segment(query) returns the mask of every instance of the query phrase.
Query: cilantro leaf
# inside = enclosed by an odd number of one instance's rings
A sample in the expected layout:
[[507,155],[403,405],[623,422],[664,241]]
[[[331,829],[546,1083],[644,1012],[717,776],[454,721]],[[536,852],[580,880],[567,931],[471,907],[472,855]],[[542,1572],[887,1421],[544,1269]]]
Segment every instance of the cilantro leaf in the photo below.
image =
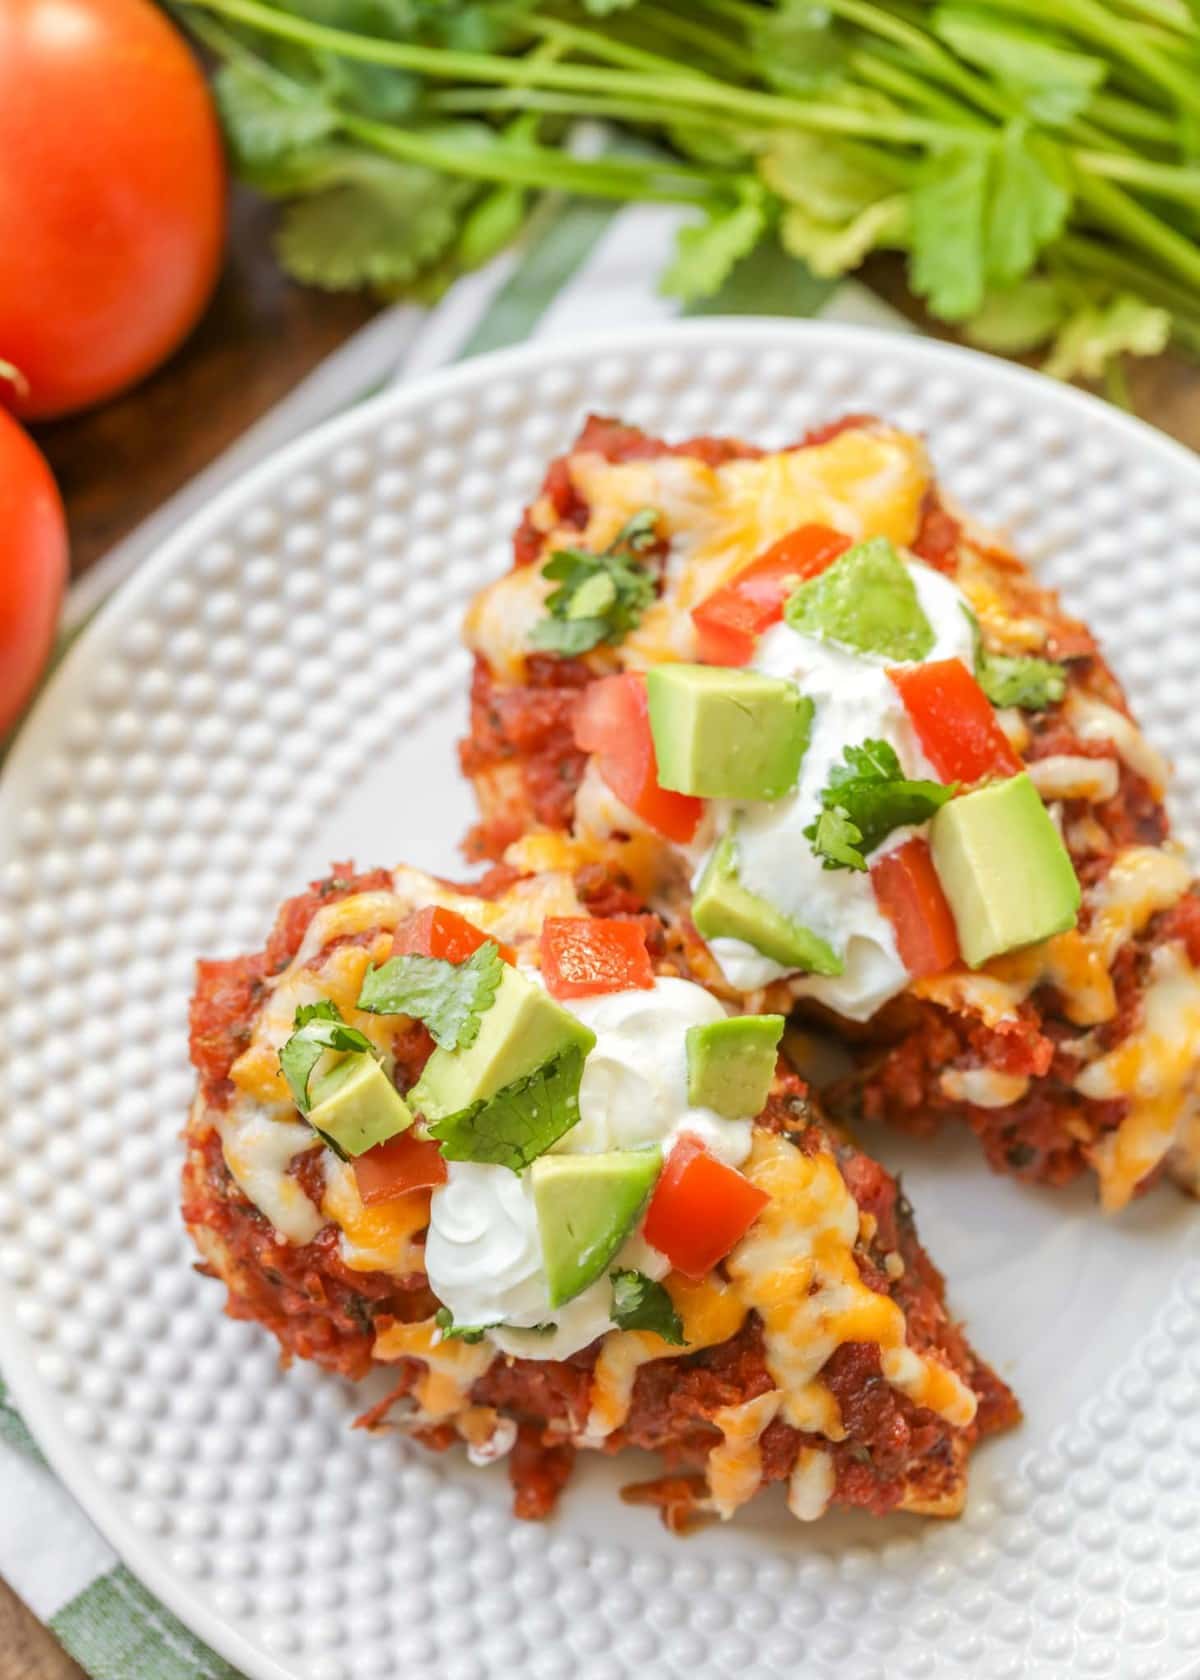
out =
[[545,599],[549,616],[535,624],[530,639],[535,647],[568,655],[580,654],[604,643],[617,643],[640,622],[642,614],[655,598],[655,579],[640,557],[657,544],[657,511],[647,508],[635,513],[604,551],[597,553],[576,549],[555,550],[542,568],[542,576],[560,585]]
[[423,166],[398,162],[345,148],[329,160],[324,188],[286,206],[276,241],[281,262],[296,279],[335,291],[367,285],[395,287],[410,284],[456,242],[460,230],[462,211],[471,189]]
[[753,182],[740,194],[737,203],[714,206],[704,221],[684,226],[677,236],[675,257],[659,281],[659,289],[664,294],[691,302],[710,296],[721,288],[740,259],[747,255],[763,236],[768,224],[766,194]]
[[489,940],[460,963],[414,954],[393,957],[378,967],[369,966],[362,983],[356,1007],[374,1014],[411,1016],[424,1022],[439,1046],[448,1051],[472,1044],[477,1036],[481,1017],[492,1004],[503,975],[503,966],[497,945]]
[[225,65],[213,77],[213,88],[231,157],[237,170],[247,176],[280,163],[294,149],[307,147],[330,136],[337,127],[336,114],[324,101],[248,58]]
[[571,1048],[526,1078],[513,1083],[486,1100],[428,1126],[429,1134],[441,1144],[442,1155],[446,1159],[503,1165],[518,1174],[576,1124],[580,1118],[579,1091],[585,1057],[578,1048]]
[[977,7],[943,4],[934,11],[932,30],[962,58],[1021,96],[1028,116],[1049,126],[1062,126],[1083,112],[1106,78],[1107,67],[1102,59],[1071,48],[1047,34],[1012,19],[992,16]]
[[637,1270],[616,1270],[610,1274],[612,1286],[611,1318],[622,1329],[648,1331],[658,1335],[663,1341],[675,1346],[686,1346],[682,1322],[666,1288]]
[[835,805],[822,811],[813,824],[805,828],[803,834],[810,840],[814,854],[822,858],[824,868],[828,870],[845,867],[865,872],[867,865],[860,849],[863,836],[844,808]]
[[496,1323],[474,1326],[456,1326],[450,1310],[441,1306],[435,1313],[435,1324],[440,1332],[442,1340],[458,1339],[468,1344],[476,1344],[482,1341],[487,1331],[496,1327]]
[[906,779],[894,748],[885,740],[869,739],[858,746],[847,746],[843,752],[844,764],[833,767],[821,796],[823,810],[803,832],[826,869],[847,868],[866,870],[866,858],[894,829],[927,821],[955,793],[957,784],[946,786],[933,781]]
[[372,1045],[362,1032],[346,1024],[337,1006],[329,999],[298,1007],[293,1022],[295,1030],[279,1051],[279,1063],[297,1108],[306,1116],[309,1109],[309,1080],[316,1065],[326,1050],[374,1054]]
[[1053,280],[1042,276],[1032,276],[1011,287],[989,288],[981,307],[966,326],[965,333],[970,342],[982,348],[1013,355],[1030,351],[1046,343],[1053,335],[1069,311],[1069,303],[1062,287]]
[[1155,307],[1128,293],[1119,293],[1106,304],[1088,305],[1077,310],[1062,325],[1043,371],[1061,379],[1102,377],[1110,360],[1124,352],[1140,355],[1156,355],[1165,349],[1171,333],[1171,317],[1165,309]]
[[1014,283],[1027,275],[1042,248],[1061,234],[1071,198],[1026,133],[1025,126],[1020,122],[1010,124],[993,158],[991,191],[986,215],[985,254],[988,281],[1002,286]]
[[1032,656],[1011,656],[983,653],[977,663],[976,677],[988,698],[996,707],[1016,706],[1031,711],[1040,711],[1061,700],[1066,692],[1067,675],[1064,665]]

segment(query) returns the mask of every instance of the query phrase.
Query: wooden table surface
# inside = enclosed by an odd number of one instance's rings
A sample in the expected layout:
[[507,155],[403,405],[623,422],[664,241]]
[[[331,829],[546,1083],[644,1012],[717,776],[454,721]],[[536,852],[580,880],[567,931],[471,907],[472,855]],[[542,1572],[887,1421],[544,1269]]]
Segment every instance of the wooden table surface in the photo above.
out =
[[[39,428],[37,436],[57,474],[72,531],[72,573],[79,575],[224,449],[374,312],[369,299],[321,294],[295,286],[283,278],[271,257],[269,211],[240,190],[234,195],[228,265],[209,311],[190,340],[165,367],[133,392],[92,413]],[[1200,451],[1200,366],[1172,355],[1130,369],[1135,405],[1140,415]],[[0,1579],[0,1680],[83,1680],[82,1674]],[[898,263],[884,259],[872,265],[865,277],[884,297],[928,330],[933,328],[905,292]]]

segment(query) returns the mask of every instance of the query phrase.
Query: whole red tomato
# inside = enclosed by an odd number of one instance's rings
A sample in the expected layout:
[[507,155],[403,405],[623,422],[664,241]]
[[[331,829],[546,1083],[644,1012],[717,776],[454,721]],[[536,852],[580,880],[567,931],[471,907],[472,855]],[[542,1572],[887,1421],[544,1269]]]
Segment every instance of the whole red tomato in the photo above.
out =
[[162,360],[190,330],[209,297],[218,271],[224,228],[225,171],[217,121],[200,69],[182,39],[150,0],[0,0],[0,359],[13,363],[28,384],[14,404],[25,417],[48,418],[94,404],[137,380]]
[[67,573],[67,533],[58,491],[45,459],[16,421],[0,410],[0,738],[15,721],[33,689],[50,652]]

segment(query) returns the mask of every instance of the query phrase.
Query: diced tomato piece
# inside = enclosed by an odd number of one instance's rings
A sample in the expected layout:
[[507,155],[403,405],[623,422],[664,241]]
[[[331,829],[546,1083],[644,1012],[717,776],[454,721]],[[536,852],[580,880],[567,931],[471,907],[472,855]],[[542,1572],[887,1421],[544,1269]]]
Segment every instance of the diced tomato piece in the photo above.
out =
[[655,1187],[643,1227],[645,1239],[668,1258],[675,1269],[691,1279],[703,1278],[734,1247],[770,1199],[740,1173],[717,1160],[694,1135],[684,1134],[674,1146]]
[[1020,773],[1023,764],[1002,730],[990,701],[965,665],[958,658],[893,670],[888,674],[898,690],[924,750],[937,774],[945,781],[977,782],[986,777],[1007,777]]
[[541,964],[548,991],[556,998],[585,996],[637,988],[650,989],[654,984],[654,975],[642,927],[635,921],[581,917],[550,917],[544,923],[541,936]]
[[642,821],[669,840],[684,844],[693,838],[703,812],[703,800],[659,787],[644,675],[627,672],[593,681],[583,693],[574,723],[575,742],[582,751],[594,754],[598,772],[612,792]]
[[894,927],[900,958],[914,978],[940,973],[961,962],[956,929],[951,909],[940,884],[928,845],[922,838],[916,837],[878,858],[871,864],[871,878],[878,906]]
[[[395,931],[392,955],[420,955],[434,957],[457,964],[464,961],[492,938],[458,913],[442,907],[427,907],[407,917]],[[514,954],[510,947],[500,944],[500,955],[508,962],[514,961]]]
[[692,610],[701,662],[743,666],[752,657],[758,637],[771,625],[781,620],[785,601],[798,583],[818,575],[851,546],[849,539],[829,527],[810,523],[787,534]]
[[415,1189],[435,1186],[447,1182],[447,1168],[437,1142],[418,1137],[411,1128],[355,1157],[352,1163],[360,1199],[367,1206],[392,1200]]

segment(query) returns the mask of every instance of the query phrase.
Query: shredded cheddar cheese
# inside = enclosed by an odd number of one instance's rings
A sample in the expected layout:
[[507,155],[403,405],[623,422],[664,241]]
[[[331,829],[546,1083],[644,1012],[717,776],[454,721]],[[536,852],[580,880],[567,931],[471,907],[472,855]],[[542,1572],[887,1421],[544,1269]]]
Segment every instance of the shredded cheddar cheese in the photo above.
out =
[[649,1331],[614,1331],[605,1338],[593,1374],[590,1408],[581,1445],[598,1445],[621,1426],[628,1416],[638,1369],[648,1361],[723,1343],[737,1333],[745,1319],[746,1309],[733,1289],[716,1276],[693,1282],[673,1273],[665,1284],[683,1326],[685,1348],[680,1350]]
[[1076,1078],[1076,1089],[1093,1100],[1128,1099],[1129,1111],[1115,1131],[1105,1135],[1091,1152],[1100,1181],[1102,1206],[1109,1212],[1124,1207],[1139,1184],[1164,1158],[1194,1112],[1200,1096],[1200,1071],[1197,1064],[1197,1047],[1200,1043],[1200,972],[1191,966],[1181,945],[1170,945],[1154,952],[1150,980],[1143,997],[1141,1024],[1108,1054],[1091,1062]]
[[827,1509],[834,1492],[835,1475],[832,1457],[827,1450],[817,1447],[801,1447],[788,1483],[787,1503],[791,1514],[801,1521],[814,1521],[821,1517]]
[[376,1336],[373,1353],[376,1359],[385,1362],[411,1358],[424,1362],[426,1369],[417,1380],[413,1394],[424,1421],[440,1421],[462,1412],[467,1406],[471,1387],[488,1368],[494,1356],[494,1349],[485,1342],[471,1344],[457,1338],[443,1339],[433,1318],[417,1322],[392,1324]]
[[350,1270],[383,1272],[402,1277],[423,1270],[423,1247],[413,1239],[428,1226],[430,1194],[427,1190],[414,1191],[368,1208],[360,1200],[352,1167],[329,1154],[324,1158],[325,1190],[321,1209],[327,1219],[337,1224],[342,1232],[341,1257]]
[[754,1497],[762,1483],[761,1435],[777,1414],[783,1397],[779,1390],[771,1390],[747,1401],[722,1408],[713,1414],[712,1421],[724,1438],[710,1453],[707,1463],[707,1475],[712,1507],[723,1520],[730,1518],[738,1508]]
[[777,1136],[756,1129],[751,1154],[742,1171],[771,1198],[747,1235],[726,1260],[726,1268],[744,1303],[758,1312],[763,1324],[768,1367],[783,1395],[782,1414],[794,1427],[839,1441],[846,1435],[837,1402],[818,1374],[843,1343],[873,1343],[881,1347],[886,1378],[918,1404],[929,1407],[958,1427],[972,1421],[976,1397],[948,1367],[907,1347],[904,1314],[891,1299],[865,1285],[853,1254],[859,1227],[859,1210],[828,1148],[807,1155]]

